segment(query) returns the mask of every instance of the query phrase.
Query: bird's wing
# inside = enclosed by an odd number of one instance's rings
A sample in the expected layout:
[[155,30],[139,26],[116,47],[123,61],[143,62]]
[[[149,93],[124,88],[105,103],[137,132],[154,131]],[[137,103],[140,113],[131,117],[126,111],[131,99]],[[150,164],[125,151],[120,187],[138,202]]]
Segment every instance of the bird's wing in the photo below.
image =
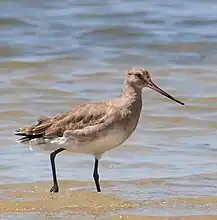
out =
[[67,131],[76,136],[85,136],[103,129],[114,121],[117,116],[117,109],[108,105],[104,103],[99,103],[95,104],[87,104],[78,106],[67,112],[61,113],[53,117],[42,117],[39,119],[37,124],[30,126],[25,127],[18,129],[16,135],[20,135],[25,137],[27,136],[32,139],[35,137],[43,137],[52,138],[59,137],[63,136],[64,132]]

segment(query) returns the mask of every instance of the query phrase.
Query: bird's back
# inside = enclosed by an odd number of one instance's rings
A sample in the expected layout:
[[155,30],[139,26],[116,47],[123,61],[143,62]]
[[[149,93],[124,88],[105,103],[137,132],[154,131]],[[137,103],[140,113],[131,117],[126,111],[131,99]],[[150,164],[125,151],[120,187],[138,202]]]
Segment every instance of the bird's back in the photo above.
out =
[[59,137],[63,136],[63,133],[68,130],[72,131],[76,135],[87,135],[95,130],[98,129],[98,130],[103,129],[103,125],[107,124],[112,122],[117,115],[117,109],[105,103],[91,103],[93,104],[88,104],[76,106],[70,111],[64,112],[56,115],[52,117],[46,117],[44,116],[40,118],[36,124],[29,126],[23,127],[18,129],[16,135],[24,136],[20,140],[21,142],[30,140],[34,138],[42,137],[51,138]]

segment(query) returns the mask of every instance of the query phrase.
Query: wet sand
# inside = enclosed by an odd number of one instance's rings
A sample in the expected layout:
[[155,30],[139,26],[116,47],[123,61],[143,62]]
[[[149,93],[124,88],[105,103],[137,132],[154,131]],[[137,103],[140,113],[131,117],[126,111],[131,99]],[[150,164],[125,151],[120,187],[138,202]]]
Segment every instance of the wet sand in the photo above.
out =
[[[109,219],[113,220],[120,219],[134,220],[145,219],[149,220],[182,219],[190,220],[197,219],[209,220],[213,219],[217,219],[217,216],[213,215],[183,215],[185,216],[167,215],[157,216],[154,211],[156,209],[174,209],[182,207],[185,209],[193,209],[202,207],[210,211],[212,209],[214,210],[217,206],[217,196],[209,196],[190,198],[182,198],[176,197],[165,200],[127,200],[113,194],[109,187],[113,184],[109,181],[102,181],[102,183],[105,188],[105,192],[101,193],[90,191],[87,187],[91,185],[91,182],[75,181],[60,181],[61,189],[60,193],[55,194],[49,193],[51,182],[43,182],[0,185],[0,212],[3,219],[15,219],[20,216],[24,219],[40,217],[40,219],[88,219],[100,219],[104,220]],[[150,215],[142,215],[144,210],[149,210]],[[151,181],[143,182],[139,183],[148,185]],[[124,184],[123,181],[118,184]]]
[[111,218],[110,219],[112,220],[143,220],[212,220],[217,219],[217,216],[116,216]]

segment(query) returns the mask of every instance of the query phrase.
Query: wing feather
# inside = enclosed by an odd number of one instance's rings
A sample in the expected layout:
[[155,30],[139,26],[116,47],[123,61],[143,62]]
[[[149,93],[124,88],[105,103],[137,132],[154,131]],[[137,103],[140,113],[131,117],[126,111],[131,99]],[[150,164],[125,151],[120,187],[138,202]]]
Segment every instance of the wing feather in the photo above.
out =
[[[113,116],[114,108],[109,106],[104,103],[99,103],[97,104],[87,104],[78,106],[74,108],[70,111],[58,114],[53,117],[46,117],[44,116],[39,119],[37,124],[30,126],[25,127],[18,129],[16,135],[27,136],[27,135],[32,138],[35,136],[41,135],[43,137],[58,137],[63,136],[64,131],[71,131],[75,136],[86,135],[90,134],[91,132],[95,132],[101,130],[107,124],[103,122],[107,121],[108,124],[113,120]],[[108,119],[109,115],[111,116],[109,121]]]

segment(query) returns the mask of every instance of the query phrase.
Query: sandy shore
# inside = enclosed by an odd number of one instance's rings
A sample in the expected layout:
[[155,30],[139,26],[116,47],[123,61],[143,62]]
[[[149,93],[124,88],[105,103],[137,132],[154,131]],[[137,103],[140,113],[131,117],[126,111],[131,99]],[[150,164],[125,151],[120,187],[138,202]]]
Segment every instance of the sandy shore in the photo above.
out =
[[[193,215],[191,216],[183,210],[183,216],[169,216],[165,216],[154,216],[155,214],[150,211],[150,215],[148,216],[143,215],[142,210],[153,209],[159,209],[176,207],[176,208],[180,206],[180,209],[184,207],[194,208],[201,207],[207,207],[207,211],[210,207],[214,207],[217,203],[217,197],[213,196],[214,197],[184,198],[175,198],[164,201],[158,200],[160,201],[135,201],[125,200],[111,193],[96,193],[95,191],[77,189],[80,187],[85,186],[89,183],[75,181],[61,181],[62,191],[57,194],[53,194],[49,193],[50,183],[46,182],[3,185],[0,186],[0,212],[2,216],[23,216],[24,219],[48,219],[47,216],[59,216],[63,219],[88,219],[117,220],[121,219],[128,220],[141,220],[139,219],[150,220],[182,219],[191,220],[206,220],[217,219],[217,216],[205,215]],[[70,187],[73,185],[76,189],[71,191]],[[104,186],[110,184],[105,182],[104,182]]]

